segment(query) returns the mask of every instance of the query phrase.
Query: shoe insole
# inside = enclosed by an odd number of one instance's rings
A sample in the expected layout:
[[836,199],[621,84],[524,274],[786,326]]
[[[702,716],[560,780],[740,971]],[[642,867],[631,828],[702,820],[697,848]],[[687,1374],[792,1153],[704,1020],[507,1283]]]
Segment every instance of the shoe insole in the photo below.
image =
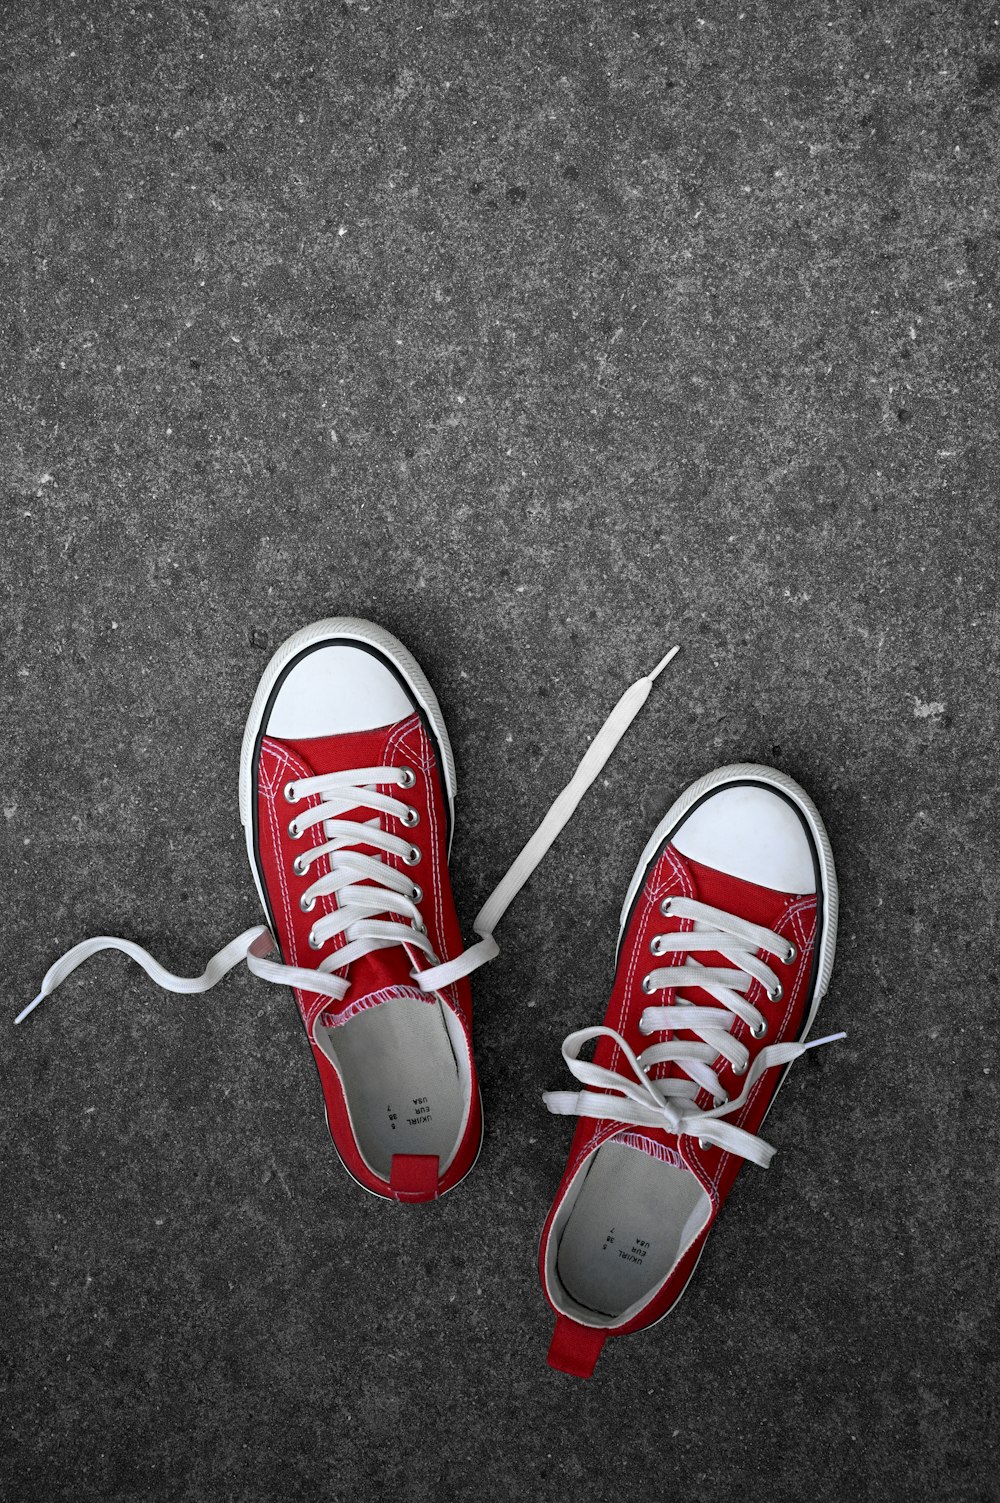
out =
[[388,1180],[394,1153],[438,1156],[443,1166],[454,1152],[464,1117],[463,1091],[453,1048],[440,1004],[399,997],[362,1012],[344,1024],[330,1029],[316,1028],[317,1041],[339,1069],[360,1152],[373,1171]]
[[710,1204],[692,1173],[663,1162],[640,1150],[611,1140],[598,1150],[563,1230],[556,1257],[556,1270],[560,1283],[573,1301],[591,1311],[616,1317],[649,1294],[663,1281],[706,1221]]

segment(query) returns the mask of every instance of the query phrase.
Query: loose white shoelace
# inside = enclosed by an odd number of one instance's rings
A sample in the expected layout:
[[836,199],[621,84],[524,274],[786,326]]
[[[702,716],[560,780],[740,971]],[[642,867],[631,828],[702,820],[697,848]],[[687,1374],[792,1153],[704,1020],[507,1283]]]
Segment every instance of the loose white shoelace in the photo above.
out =
[[[653,955],[715,952],[730,962],[729,966],[705,966],[689,957],[683,964],[653,968],[641,982],[645,995],[675,989],[675,1004],[644,1008],[639,1029],[645,1035],[663,1031],[693,1033],[698,1038],[655,1044],[637,1056],[617,1031],[603,1026],[581,1029],[566,1036],[562,1053],[572,1074],[591,1091],[543,1093],[544,1104],[555,1114],[584,1116],[697,1136],[702,1147],[713,1145],[767,1168],[776,1150],[758,1137],[722,1118],[741,1109],[758,1079],[769,1069],[789,1063],[808,1050],[846,1037],[843,1032],[808,1042],[791,1042],[766,1045],[750,1063],[750,1050],[731,1034],[737,1020],[746,1024],[755,1038],[767,1036],[768,1020],[744,995],[755,978],[765,987],[770,1001],[779,1002],[783,993],[779,978],[757,951],[792,961],[796,950],[790,940],[702,902],[678,896],[663,900],[661,914],[693,921],[693,930],[654,936],[650,943]],[[610,1070],[579,1058],[586,1043],[604,1037],[614,1039],[632,1075]],[[745,1082],[739,1096],[729,1099],[713,1065],[721,1056]],[[700,988],[718,1001],[718,1006],[694,1005],[679,994],[685,988]],[[652,1067],[668,1062],[676,1063],[688,1077],[651,1078]],[[714,1106],[704,1111],[693,1104],[701,1089],[712,1093]]]
[[[408,768],[364,768],[293,781],[284,792],[291,805],[318,794],[321,801],[291,818],[293,838],[322,822],[328,840],[295,856],[297,876],[324,856],[329,856],[330,874],[319,877],[301,895],[303,910],[309,911],[319,896],[336,895],[337,908],[314,921],[309,944],[316,949],[342,933],[347,941],[312,969],[285,965],[265,958],[277,946],[266,925],[246,930],[217,953],[199,977],[181,978],[162,967],[148,952],[130,941],[108,936],[93,937],[73,947],[47,971],[37,996],[15,1018],[18,1025],[85,960],[102,950],[118,950],[137,962],[158,985],[169,991],[190,994],[208,991],[241,961],[262,980],[341,1000],[349,989],[349,979],[339,974],[364,955],[401,943],[413,957],[421,953],[431,966],[411,973],[422,990],[433,993],[467,975],[500,953],[493,933],[502,916],[558,836],[649,696],[654,682],[680,648],[674,647],[650,673],[629,687],[612,710],[568,783],[482,908],[473,925],[479,940],[454,959],[438,963],[417,906],[422,894],[405,872],[357,849],[358,844],[402,858],[404,864],[414,864],[414,844],[381,828],[380,815],[396,816],[408,829],[415,825],[414,810],[393,794],[379,792],[375,785],[408,788],[416,776]],[[344,810],[374,810],[375,818],[365,822],[343,819]]]

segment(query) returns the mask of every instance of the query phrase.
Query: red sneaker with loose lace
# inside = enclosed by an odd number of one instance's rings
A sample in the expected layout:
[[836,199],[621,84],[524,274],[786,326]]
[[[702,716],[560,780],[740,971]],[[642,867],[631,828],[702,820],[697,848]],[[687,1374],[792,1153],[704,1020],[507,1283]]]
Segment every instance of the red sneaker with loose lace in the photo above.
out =
[[493,931],[632,722],[676,648],[622,695],[589,746],[576,771],[475,919],[476,942],[463,951],[447,871],[455,791],[454,763],[439,705],[417,662],[395,638],[375,624],[345,618],[321,621],[295,634],[276,652],[257,690],[245,732],[240,770],[240,809],[253,876],[269,923],[245,930],[215,955],[199,977],[177,977],[133,941],[100,935],[77,944],[50,967],[36,996],[15,1019],[19,1024],[82,963],[103,950],[123,951],[165,989],[188,994],[206,992],[242,961],[261,979],[292,988],[319,1071],[328,1122],[338,1153],[355,1180],[374,1193],[397,1201],[428,1202],[458,1184],[475,1161],[483,1128],[472,1045],[468,975],[499,953]]
[[[544,1292],[557,1317],[549,1365],[576,1376],[589,1378],[606,1338],[638,1331],[664,1318],[682,1295],[744,1158],[766,1168],[774,1152],[757,1134],[791,1061],[827,1039],[804,1042],[833,972],[838,896],[831,845],[812,801],[789,777],[761,766],[725,767],[697,781],[668,812],[646,847],[623,905],[615,983],[603,1027],[582,1029],[566,1038],[562,1054],[584,1090],[545,1094],[551,1112],[580,1116],[568,1164],[545,1225],[539,1252]],[[592,1062],[579,1057],[589,1042],[597,1041]]]
[[404,1201],[428,1201],[457,1185],[475,1161],[483,1134],[479,1092],[472,1051],[470,986],[466,977],[430,990],[422,974],[463,949],[447,870],[456,795],[454,761],[439,704],[418,664],[398,641],[377,625],[346,619],[320,622],[297,633],[277,651],[262,679],[248,719],[241,760],[240,808],[253,876],[283,965],[281,979],[291,984],[319,1073],[330,1131],[342,1163],[359,1183],[376,1194]]

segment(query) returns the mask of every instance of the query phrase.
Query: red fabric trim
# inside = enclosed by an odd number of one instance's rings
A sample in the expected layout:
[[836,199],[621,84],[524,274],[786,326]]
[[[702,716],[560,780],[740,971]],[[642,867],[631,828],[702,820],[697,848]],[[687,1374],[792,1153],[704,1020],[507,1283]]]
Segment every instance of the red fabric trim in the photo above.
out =
[[585,1379],[592,1375],[598,1358],[608,1334],[606,1330],[584,1326],[563,1315],[558,1315],[547,1359],[550,1367],[573,1376]]
[[407,1202],[432,1200],[437,1197],[439,1178],[439,1158],[434,1155],[418,1155],[394,1154],[391,1161],[390,1188],[393,1198]]

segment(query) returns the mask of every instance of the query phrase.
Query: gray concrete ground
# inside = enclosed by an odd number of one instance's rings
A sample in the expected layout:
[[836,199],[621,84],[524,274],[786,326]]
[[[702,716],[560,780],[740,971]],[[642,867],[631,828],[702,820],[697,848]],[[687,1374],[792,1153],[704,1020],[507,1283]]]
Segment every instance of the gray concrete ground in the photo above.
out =
[[[4,980],[2,1087],[4,1385],[0,1490],[7,1499],[545,1498],[993,1500],[997,1410],[997,652],[998,6],[972,3],[432,4],[241,0],[134,4],[27,0],[4,10],[2,57],[2,637]],[[684,651],[501,933],[503,956],[474,983],[488,1135],[475,1177],[436,1207],[397,1209],[361,1194],[334,1160],[304,1037],[290,999],[240,973],[203,1000],[162,995],[121,958],[95,961],[16,1034],[8,1022],[59,952],[95,931],[131,935],[188,971],[258,915],[237,824],[235,773],[244,715],[270,647],[305,621],[336,612],[374,617],[408,642],[438,689],[455,742],[461,786],[453,881],[465,924],[558,790],[617,694],[677,639]],[[544,1113],[539,1092],[565,1083],[559,1041],[604,1012],[621,893],[652,823],[696,774],[738,758],[774,762],[810,789],[831,829],[843,887],[840,952],[824,1019],[850,1038],[795,1068],[768,1125],[780,1152],[768,1173],[745,1169],[681,1307],[656,1331],[609,1348],[589,1386],[549,1372],[534,1248],[573,1127]]]

